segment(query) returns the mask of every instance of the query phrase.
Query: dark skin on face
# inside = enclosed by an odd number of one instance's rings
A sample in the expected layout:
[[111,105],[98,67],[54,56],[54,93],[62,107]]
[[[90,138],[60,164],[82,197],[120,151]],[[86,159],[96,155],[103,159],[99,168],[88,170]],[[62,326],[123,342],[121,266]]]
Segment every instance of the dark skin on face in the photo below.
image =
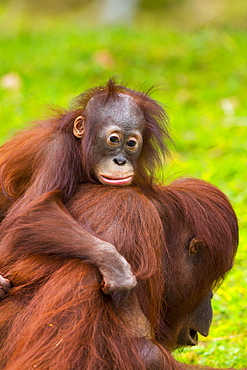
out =
[[[125,186],[132,184],[134,176],[134,169],[142,148],[142,135],[144,118],[142,112],[135,103],[133,98],[125,94],[119,94],[119,99],[109,102],[105,105],[94,108],[97,119],[98,133],[93,143],[94,151],[94,156],[100,160],[94,165],[93,172],[95,179],[104,185]],[[73,132],[76,137],[82,138],[86,129],[85,116],[80,116],[75,119]],[[86,110],[85,115],[90,115],[90,101]]]
[[[205,294],[205,297],[200,297],[200,291],[203,287],[203,283],[197,275],[199,275],[198,261],[203,258],[203,251],[207,249],[207,244],[200,237],[194,236],[186,224],[181,229],[182,231],[180,237],[175,237],[176,244],[172,245],[167,237],[167,243],[170,249],[172,257],[176,262],[176,267],[173,273],[177,280],[178,292],[174,291],[170,291],[167,298],[170,308],[166,310],[167,322],[168,326],[171,315],[177,318],[177,322],[172,321],[172,325],[173,336],[175,340],[174,345],[170,344],[166,344],[172,349],[182,346],[193,346],[198,344],[198,333],[204,336],[208,336],[209,330],[212,320],[212,304],[211,306],[212,292],[209,284],[208,289],[209,293]],[[177,294],[177,293],[186,291],[187,287],[191,285],[196,273],[198,283],[194,290],[197,291],[197,298],[199,298],[197,305],[193,306],[192,312],[186,315],[186,303],[192,298],[188,298],[187,295]],[[195,291],[189,291],[188,296],[193,297]],[[182,313],[184,319],[180,320],[179,318]],[[175,309],[173,308],[176,301]],[[174,249],[177,251],[174,253]]]
[[193,346],[198,344],[198,332],[205,337],[208,336],[213,314],[211,302],[212,295],[211,291],[204,300],[187,318],[183,320],[182,326],[177,337],[176,342],[176,347],[185,346]]

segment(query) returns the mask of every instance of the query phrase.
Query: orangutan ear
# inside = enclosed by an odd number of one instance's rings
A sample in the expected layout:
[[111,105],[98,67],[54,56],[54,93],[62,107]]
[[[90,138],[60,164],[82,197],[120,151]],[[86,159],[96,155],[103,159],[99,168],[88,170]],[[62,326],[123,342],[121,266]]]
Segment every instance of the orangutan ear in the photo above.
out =
[[79,116],[75,119],[74,123],[73,132],[74,136],[76,136],[78,138],[82,138],[82,137],[84,133],[84,123],[85,119],[84,116]]

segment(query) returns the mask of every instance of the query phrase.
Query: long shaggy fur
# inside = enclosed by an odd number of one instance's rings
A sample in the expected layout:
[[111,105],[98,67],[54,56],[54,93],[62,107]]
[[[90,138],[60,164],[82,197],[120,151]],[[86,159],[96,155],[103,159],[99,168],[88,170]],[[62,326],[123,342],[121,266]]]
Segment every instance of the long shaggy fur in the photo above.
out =
[[[163,161],[168,151],[167,143],[170,139],[168,131],[166,113],[160,105],[146,94],[116,84],[115,80],[111,78],[105,86],[101,86],[88,90],[76,98],[70,110],[58,109],[51,118],[44,121],[39,121],[29,128],[17,134],[8,142],[0,148],[0,211],[4,214],[12,202],[18,199],[29,189],[29,195],[35,197],[48,192],[56,190],[62,191],[64,199],[68,199],[75,191],[79,183],[88,182],[94,182],[92,175],[92,147],[91,142],[97,128],[93,123],[93,110],[88,118],[86,108],[89,101],[94,98],[94,104],[104,103],[111,99],[118,99],[120,93],[131,96],[141,109],[145,118],[143,125],[143,149],[141,153],[136,175],[136,182],[143,184],[150,185],[156,169]],[[73,134],[73,128],[74,120],[81,115],[85,115],[87,128],[83,141],[78,140]]]
[[[11,249],[6,250],[5,260],[1,262],[1,272],[13,282],[14,286],[9,297],[1,303],[0,316],[0,336],[2,343],[0,354],[0,368],[7,370],[31,369],[36,368],[43,370],[58,368],[62,370],[127,369],[155,369],[151,364],[147,365],[142,353],[143,339],[137,332],[136,316],[133,302],[136,294],[151,327],[149,339],[159,347],[162,359],[158,366],[159,369],[183,369],[184,365],[176,362],[172,357],[168,348],[172,346],[175,337],[183,319],[197,307],[215,283],[222,279],[231,266],[236,250],[238,239],[238,233],[236,217],[226,197],[217,189],[206,183],[196,180],[189,179],[156,189],[155,196],[150,199],[137,188],[116,188],[97,185],[86,185],[79,189],[76,195],[66,206],[73,217],[84,224],[88,230],[97,233],[101,238],[114,243],[118,249],[131,264],[138,279],[137,289],[126,295],[105,296],[100,289],[100,276],[96,269],[90,265],[77,259],[58,258],[49,254],[45,255],[28,256],[28,237],[22,241],[26,244],[26,251],[22,248],[13,255]],[[191,261],[187,252],[187,241],[196,235],[204,240],[204,246]],[[21,234],[21,229],[13,227],[9,233]],[[188,272],[182,277],[179,272],[180,269]]]
[[[142,149],[134,167],[135,173],[134,178],[135,184],[151,190],[155,170],[167,154],[167,143],[170,139],[167,127],[167,118],[163,108],[146,94],[118,85],[112,78],[105,86],[101,86],[88,90],[77,98],[70,110],[59,110],[49,119],[35,123],[33,127],[29,128],[18,134],[0,148],[0,221],[3,220],[1,226],[1,251],[3,260],[7,253],[6,264],[9,257],[8,251],[12,250],[12,257],[14,261],[16,249],[25,254],[29,244],[29,254],[46,253],[56,254],[62,258],[79,258],[91,263],[99,268],[103,276],[106,291],[111,292],[120,289],[132,289],[135,285],[135,277],[131,274],[130,266],[111,244],[104,243],[88,232],[82,223],[78,223],[69,215],[65,205],[73,196],[79,184],[96,183],[95,168],[99,160],[93,139],[101,134],[99,128],[103,123],[97,119],[98,113],[97,107],[104,109],[110,100],[114,103],[125,95],[131,97],[132,104],[142,117],[143,125],[141,129],[143,142]],[[74,120],[80,116],[85,116],[85,131],[82,138],[76,137],[73,132]],[[11,233],[13,229],[20,232]]]

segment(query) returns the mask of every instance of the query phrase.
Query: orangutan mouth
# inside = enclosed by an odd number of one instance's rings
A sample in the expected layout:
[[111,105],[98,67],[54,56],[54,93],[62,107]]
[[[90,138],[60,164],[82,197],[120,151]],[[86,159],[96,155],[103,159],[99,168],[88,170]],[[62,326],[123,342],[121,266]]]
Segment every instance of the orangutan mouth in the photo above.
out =
[[102,175],[100,177],[100,182],[105,185],[123,186],[126,186],[131,184],[133,177],[134,176],[130,176],[123,178],[109,178]]

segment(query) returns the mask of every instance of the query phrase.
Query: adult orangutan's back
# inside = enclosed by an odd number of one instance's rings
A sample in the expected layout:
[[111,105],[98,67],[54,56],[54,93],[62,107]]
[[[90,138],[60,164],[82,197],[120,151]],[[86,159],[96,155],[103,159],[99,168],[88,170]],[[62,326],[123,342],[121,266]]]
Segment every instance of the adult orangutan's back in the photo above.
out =
[[[127,259],[131,259],[133,270],[139,281],[137,290],[146,316],[141,312],[135,290],[128,294],[118,293],[115,297],[107,296],[101,291],[101,276],[94,267],[77,259],[60,259],[49,256],[16,256],[14,262],[11,254],[0,264],[5,276],[10,276],[14,286],[10,296],[1,303],[0,312],[1,329],[0,334],[3,344],[0,351],[0,368],[6,370],[32,369],[36,367],[43,370],[51,369],[74,370],[152,369],[154,362],[161,370],[164,364],[162,352],[170,359],[170,367],[173,361],[169,352],[161,351],[149,341],[154,335],[151,326],[155,326],[160,308],[165,277],[160,273],[164,246],[163,228],[157,211],[151,202],[137,190],[129,188],[119,189],[116,194],[113,188],[89,185],[83,188],[67,207],[74,217],[84,224],[84,216],[90,231],[99,233],[100,237],[117,242],[118,247]],[[117,208],[113,205],[117,199]],[[5,329],[9,329],[8,335]]]
[[[58,368],[65,370],[161,369],[184,369],[184,365],[176,362],[171,356],[170,349],[181,340],[181,333],[191,333],[193,319],[193,313],[207,297],[215,280],[222,278],[231,265],[237,247],[237,224],[235,215],[227,199],[220,191],[209,184],[195,180],[184,180],[182,184],[178,183],[156,190],[156,200],[151,200],[140,192],[139,188],[114,188],[95,185],[84,186],[67,206],[74,218],[81,222],[87,221],[86,226],[89,231],[95,232],[107,240],[114,241],[122,254],[131,264],[138,281],[137,288],[128,294],[118,293],[113,296],[105,296],[101,290],[101,276],[94,267],[78,259],[59,258],[49,255],[23,255],[22,251],[13,255],[10,250],[0,267],[6,277],[10,277],[14,287],[10,296],[0,304],[0,337],[3,342],[0,352],[0,363],[3,370],[13,370],[38,368],[42,370]],[[221,260],[220,269],[213,268]],[[158,344],[157,340],[166,345]]]

